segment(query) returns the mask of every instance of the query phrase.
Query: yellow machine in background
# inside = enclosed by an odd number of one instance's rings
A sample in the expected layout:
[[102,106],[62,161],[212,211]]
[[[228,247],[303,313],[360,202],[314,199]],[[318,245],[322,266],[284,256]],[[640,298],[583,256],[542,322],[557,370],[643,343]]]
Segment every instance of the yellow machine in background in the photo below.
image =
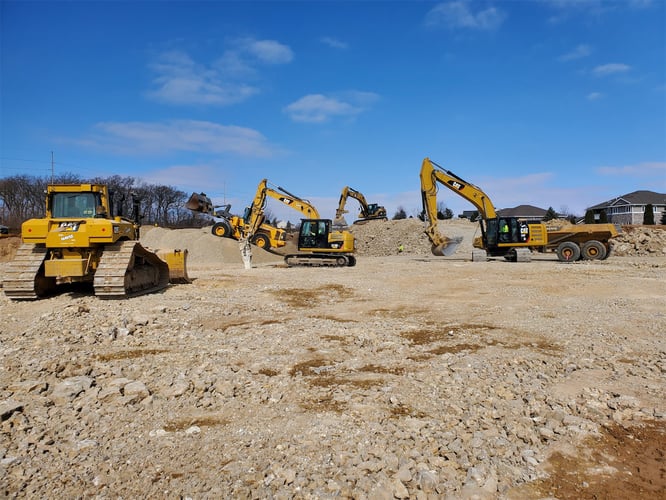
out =
[[[214,207],[211,200],[204,192],[201,193],[193,193],[185,206],[189,209],[195,212],[204,213],[221,220],[214,223],[211,230],[212,234],[219,237],[228,237],[236,240],[240,240],[243,233],[243,229],[248,223],[255,224],[249,219],[252,216],[250,207],[247,207],[242,217],[230,213],[231,204],[229,204],[219,207]],[[275,227],[265,222],[265,216],[260,223],[258,228],[251,241],[255,245],[264,249],[283,247],[286,243],[286,230]]]
[[360,192],[346,185],[342,190],[335,216],[334,223],[337,225],[347,225],[343,214],[350,212],[344,208],[349,197],[356,199],[360,205],[360,212],[357,220],[352,223],[359,224],[374,220],[388,220],[386,208],[375,203],[369,204],[366,200],[365,196]]
[[354,236],[348,231],[333,229],[332,220],[320,218],[318,210],[308,201],[292,194],[279,186],[275,189],[268,186],[267,180],[263,179],[259,184],[251,209],[252,214],[248,220],[255,223],[246,224],[243,232],[244,236],[251,239],[258,229],[258,224],[263,218],[267,197],[273,198],[298,211],[306,217],[301,222],[298,240],[298,253],[285,255],[285,262],[290,266],[300,265],[321,266],[354,266],[356,262],[354,254],[355,248]]
[[490,199],[484,191],[431,161],[429,158],[424,158],[420,173],[423,208],[426,215],[426,233],[433,244],[432,251],[434,255],[451,255],[461,240],[449,238],[440,234],[437,225],[437,182],[441,184],[473,204],[478,209],[481,236],[475,239],[473,246],[478,250],[473,253],[473,260],[485,260],[487,256],[502,256],[511,261],[525,262],[531,260],[531,250],[540,252],[555,251],[560,261],[571,262],[581,259],[592,260],[605,259],[610,251],[610,239],[618,235],[617,228],[612,224],[588,224],[572,225],[557,229],[548,228],[542,221],[531,221],[513,217],[504,217],[498,216]]
[[187,250],[161,250],[153,252],[139,244],[138,202],[135,202],[135,221],[112,215],[113,208],[107,186],[94,184],[68,184],[64,185],[48,185],[46,195],[46,214],[44,218],[30,219],[22,224],[22,244],[7,270],[3,286],[5,294],[12,299],[33,299],[47,295],[55,290],[58,284],[82,282],[92,282],[96,296],[111,298],[127,297],[161,290],[170,283],[189,283],[186,267]]

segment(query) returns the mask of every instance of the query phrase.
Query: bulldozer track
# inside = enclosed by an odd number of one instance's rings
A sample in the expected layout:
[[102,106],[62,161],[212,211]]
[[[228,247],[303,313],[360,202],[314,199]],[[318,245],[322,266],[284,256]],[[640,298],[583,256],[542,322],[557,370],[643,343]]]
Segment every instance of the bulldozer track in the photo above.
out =
[[35,299],[46,293],[51,289],[55,287],[55,280],[50,280],[40,275],[40,269],[47,254],[47,248],[29,244],[22,244],[18,249],[14,259],[8,266],[5,279],[3,283],[4,294],[13,299]]
[[95,295],[101,298],[122,298],[135,296],[158,291],[167,287],[169,282],[169,272],[167,264],[153,253],[143,248],[138,241],[124,241],[105,247],[103,254],[95,274],[93,283]]

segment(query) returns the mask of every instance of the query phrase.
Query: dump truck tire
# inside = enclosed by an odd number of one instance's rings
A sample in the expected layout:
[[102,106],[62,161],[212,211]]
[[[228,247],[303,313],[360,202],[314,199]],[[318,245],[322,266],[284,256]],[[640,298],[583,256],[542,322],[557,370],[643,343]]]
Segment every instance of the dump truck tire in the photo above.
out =
[[603,243],[596,240],[591,240],[583,244],[581,248],[581,255],[583,259],[588,260],[603,260],[606,256],[607,252],[606,248]]
[[558,258],[561,262],[570,263],[574,262],[580,259],[581,253],[581,249],[576,243],[572,242],[563,242],[557,247],[556,252]]

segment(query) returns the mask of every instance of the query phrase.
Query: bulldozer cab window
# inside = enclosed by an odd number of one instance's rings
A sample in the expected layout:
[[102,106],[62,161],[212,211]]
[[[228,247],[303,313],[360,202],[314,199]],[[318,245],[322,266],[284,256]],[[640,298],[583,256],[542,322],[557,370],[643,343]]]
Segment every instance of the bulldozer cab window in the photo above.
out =
[[94,217],[96,206],[101,203],[98,196],[94,193],[54,193],[52,197],[52,216],[56,218],[87,218]]

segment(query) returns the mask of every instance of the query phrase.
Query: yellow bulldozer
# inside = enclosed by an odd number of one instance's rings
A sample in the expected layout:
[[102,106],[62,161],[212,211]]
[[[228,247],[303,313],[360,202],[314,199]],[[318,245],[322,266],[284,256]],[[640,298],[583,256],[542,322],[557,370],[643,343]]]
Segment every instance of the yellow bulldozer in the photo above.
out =
[[3,283],[4,293],[12,299],[36,299],[56,292],[58,285],[69,283],[92,283],[95,295],[104,298],[121,298],[163,290],[170,283],[188,283],[186,264],[187,250],[149,250],[140,244],[139,201],[134,199],[134,220],[114,214],[114,206],[107,186],[99,184],[62,184],[46,186],[46,217],[27,220],[22,225],[21,232],[22,242],[13,261],[9,263]]

